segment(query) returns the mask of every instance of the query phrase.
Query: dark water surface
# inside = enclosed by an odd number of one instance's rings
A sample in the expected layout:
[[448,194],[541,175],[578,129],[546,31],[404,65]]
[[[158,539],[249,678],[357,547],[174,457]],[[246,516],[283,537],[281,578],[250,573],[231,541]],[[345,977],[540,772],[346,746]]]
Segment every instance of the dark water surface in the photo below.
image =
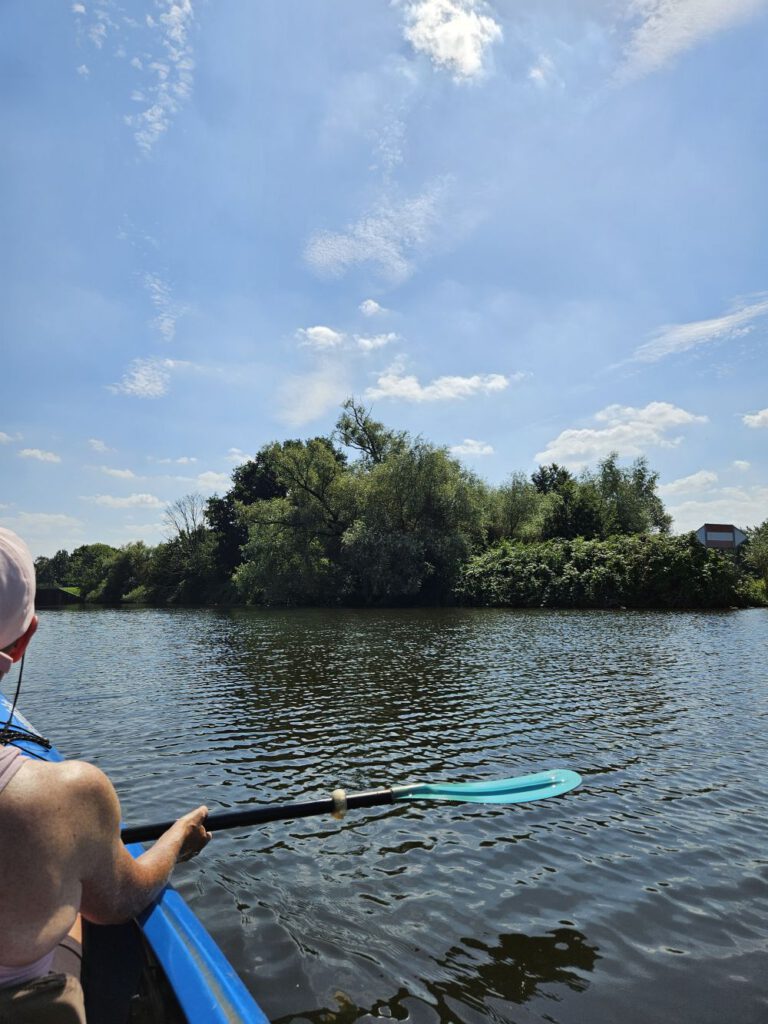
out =
[[353,789],[412,780],[476,780],[565,766],[583,773],[584,785],[568,796],[519,807],[413,804],[350,814],[342,823],[318,818],[216,835],[203,856],[177,870],[176,882],[273,1021],[348,1022],[382,1017],[419,1022],[543,1021],[567,1024],[654,1022],[763,1022],[768,1020],[768,792],[764,768],[768,730],[767,611],[691,614],[476,611],[75,611],[45,612],[25,670],[22,711],[68,755],[91,759],[111,775],[129,822],[172,816],[205,802],[212,810],[325,795],[338,784]]

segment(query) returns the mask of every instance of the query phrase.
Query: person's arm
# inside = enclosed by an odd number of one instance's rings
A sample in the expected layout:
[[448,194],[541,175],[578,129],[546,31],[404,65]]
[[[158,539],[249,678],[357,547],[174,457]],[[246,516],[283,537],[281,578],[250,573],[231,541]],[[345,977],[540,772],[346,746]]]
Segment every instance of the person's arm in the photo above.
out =
[[85,918],[98,924],[121,923],[137,915],[157,896],[167,882],[176,863],[191,858],[207,844],[211,837],[202,824],[207,814],[207,807],[200,807],[181,818],[147,851],[135,860],[120,840],[121,813],[118,797],[109,779],[98,768],[80,762],[71,766],[73,777],[69,786],[71,819],[79,824],[81,859],[80,866],[82,887],[81,912]]

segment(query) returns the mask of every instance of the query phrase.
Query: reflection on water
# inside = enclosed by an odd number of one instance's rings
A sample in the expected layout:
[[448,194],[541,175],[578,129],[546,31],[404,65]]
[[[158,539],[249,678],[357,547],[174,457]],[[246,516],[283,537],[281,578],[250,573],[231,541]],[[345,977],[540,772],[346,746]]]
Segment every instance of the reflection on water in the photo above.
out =
[[748,1024],[767,1019],[768,866],[765,787],[761,785],[767,714],[765,659],[768,616],[763,610],[711,614],[450,611],[66,611],[45,613],[26,670],[23,710],[68,754],[94,760],[113,777],[128,821],[164,818],[205,801],[213,810],[323,795],[339,784],[351,789],[415,780],[464,780],[508,776],[559,766],[581,771],[586,783],[568,796],[517,807],[410,804],[350,814],[341,822],[316,818],[218,834],[203,857],[178,870],[178,884],[268,1013],[279,1021],[346,1022],[382,1017],[420,1022],[547,1021],[563,1024],[665,1020]]

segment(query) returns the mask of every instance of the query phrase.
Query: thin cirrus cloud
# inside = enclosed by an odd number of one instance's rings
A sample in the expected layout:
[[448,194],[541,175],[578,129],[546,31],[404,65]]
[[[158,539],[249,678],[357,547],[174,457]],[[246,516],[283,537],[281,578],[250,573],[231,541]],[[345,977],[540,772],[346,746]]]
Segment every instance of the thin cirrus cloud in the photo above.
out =
[[99,494],[91,496],[82,496],[81,500],[101,506],[115,509],[138,508],[149,508],[156,509],[164,506],[164,502],[154,495],[147,493],[136,493],[126,496],[117,496],[105,494]]
[[751,462],[744,460],[735,460],[731,463],[733,467],[741,472],[747,472],[751,467]]
[[112,453],[116,450],[109,447],[102,439],[90,438],[88,442],[89,447],[95,452],[102,454]]
[[768,296],[760,296],[757,301],[739,304],[729,313],[717,318],[663,326],[653,333],[650,340],[637,348],[632,357],[635,362],[655,362],[672,355],[692,349],[702,345],[718,341],[733,339],[750,333],[760,319],[768,315]]
[[39,449],[40,448],[23,448],[18,453],[19,457],[49,463],[59,463],[62,461],[60,456],[52,452]]
[[744,22],[766,8],[766,0],[653,0],[635,0],[630,6],[631,13],[639,16],[639,21],[633,31],[625,52],[624,60],[618,76],[620,80],[629,81],[660,70],[669,64],[682,53],[715,34]]
[[664,495],[673,495],[710,489],[718,482],[718,476],[714,471],[702,470],[687,476],[677,479],[658,487],[659,492]]
[[130,68],[141,77],[131,95],[132,101],[140,107],[139,112],[126,115],[123,120],[133,131],[134,139],[140,150],[147,155],[169,128],[174,117],[190,97],[193,89],[194,53],[190,38],[194,15],[193,0],[155,0],[156,12],[140,19],[125,14],[113,0],[101,0],[88,4],[77,2],[71,6],[79,29],[97,50],[102,50],[109,37],[114,40],[117,58],[126,58],[128,48],[138,47],[140,52],[130,59]]
[[467,81],[482,75],[486,69],[486,61],[491,45],[502,38],[502,30],[488,6],[479,0],[412,0],[404,6],[404,36],[417,52],[425,54],[436,67],[450,72],[456,81]]
[[753,429],[764,428],[768,428],[768,407],[753,414],[747,414],[742,417],[742,422],[747,426]]
[[457,456],[463,456],[474,457],[490,455],[494,453],[494,448],[488,443],[468,438],[463,440],[461,444],[450,447],[450,453]]
[[340,232],[322,231],[311,237],[304,250],[304,258],[311,268],[322,277],[341,277],[354,266],[369,263],[374,265],[381,275],[393,283],[401,283],[414,273],[416,255],[426,246],[438,221],[439,210],[447,187],[446,180],[441,180],[432,184],[416,197],[399,202],[384,198],[366,215]]
[[670,432],[685,426],[707,422],[707,416],[693,414],[668,402],[652,402],[642,408],[637,408],[612,404],[593,416],[600,426],[584,428],[570,428],[563,431],[541,451],[534,456],[537,462],[546,464],[556,462],[578,469],[615,451],[621,456],[637,457],[644,454],[648,447],[673,447],[681,443],[682,437],[678,435],[670,436]]
[[136,474],[129,469],[121,469],[104,466],[100,466],[99,469],[102,473],[111,477],[119,479],[136,479]]
[[158,273],[146,272],[143,277],[144,286],[157,313],[152,321],[152,325],[165,341],[170,342],[174,340],[177,320],[186,312],[186,308],[174,302],[169,284]]
[[201,372],[208,372],[205,368],[187,361],[158,358],[136,358],[131,364],[119,383],[107,386],[111,392],[144,399],[155,399],[163,397],[169,390],[172,373],[181,370],[191,370]]
[[480,394],[489,394],[505,390],[512,381],[523,379],[524,374],[516,374],[509,376],[498,374],[490,374],[466,376],[445,376],[437,378],[427,385],[422,385],[414,375],[403,375],[401,366],[395,365],[379,376],[375,387],[368,388],[365,393],[365,397],[372,400],[385,398],[416,402],[448,401],[467,398]]

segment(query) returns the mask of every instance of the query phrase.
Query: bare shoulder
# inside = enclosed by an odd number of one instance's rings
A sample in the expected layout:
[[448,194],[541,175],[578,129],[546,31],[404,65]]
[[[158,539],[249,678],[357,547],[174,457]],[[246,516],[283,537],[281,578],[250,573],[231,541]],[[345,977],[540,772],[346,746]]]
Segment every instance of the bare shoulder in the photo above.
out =
[[26,784],[45,796],[48,801],[59,807],[78,808],[79,814],[86,813],[110,825],[119,818],[120,810],[118,798],[113,786],[106,774],[94,765],[81,761],[72,760],[60,762],[31,762],[26,770]]

